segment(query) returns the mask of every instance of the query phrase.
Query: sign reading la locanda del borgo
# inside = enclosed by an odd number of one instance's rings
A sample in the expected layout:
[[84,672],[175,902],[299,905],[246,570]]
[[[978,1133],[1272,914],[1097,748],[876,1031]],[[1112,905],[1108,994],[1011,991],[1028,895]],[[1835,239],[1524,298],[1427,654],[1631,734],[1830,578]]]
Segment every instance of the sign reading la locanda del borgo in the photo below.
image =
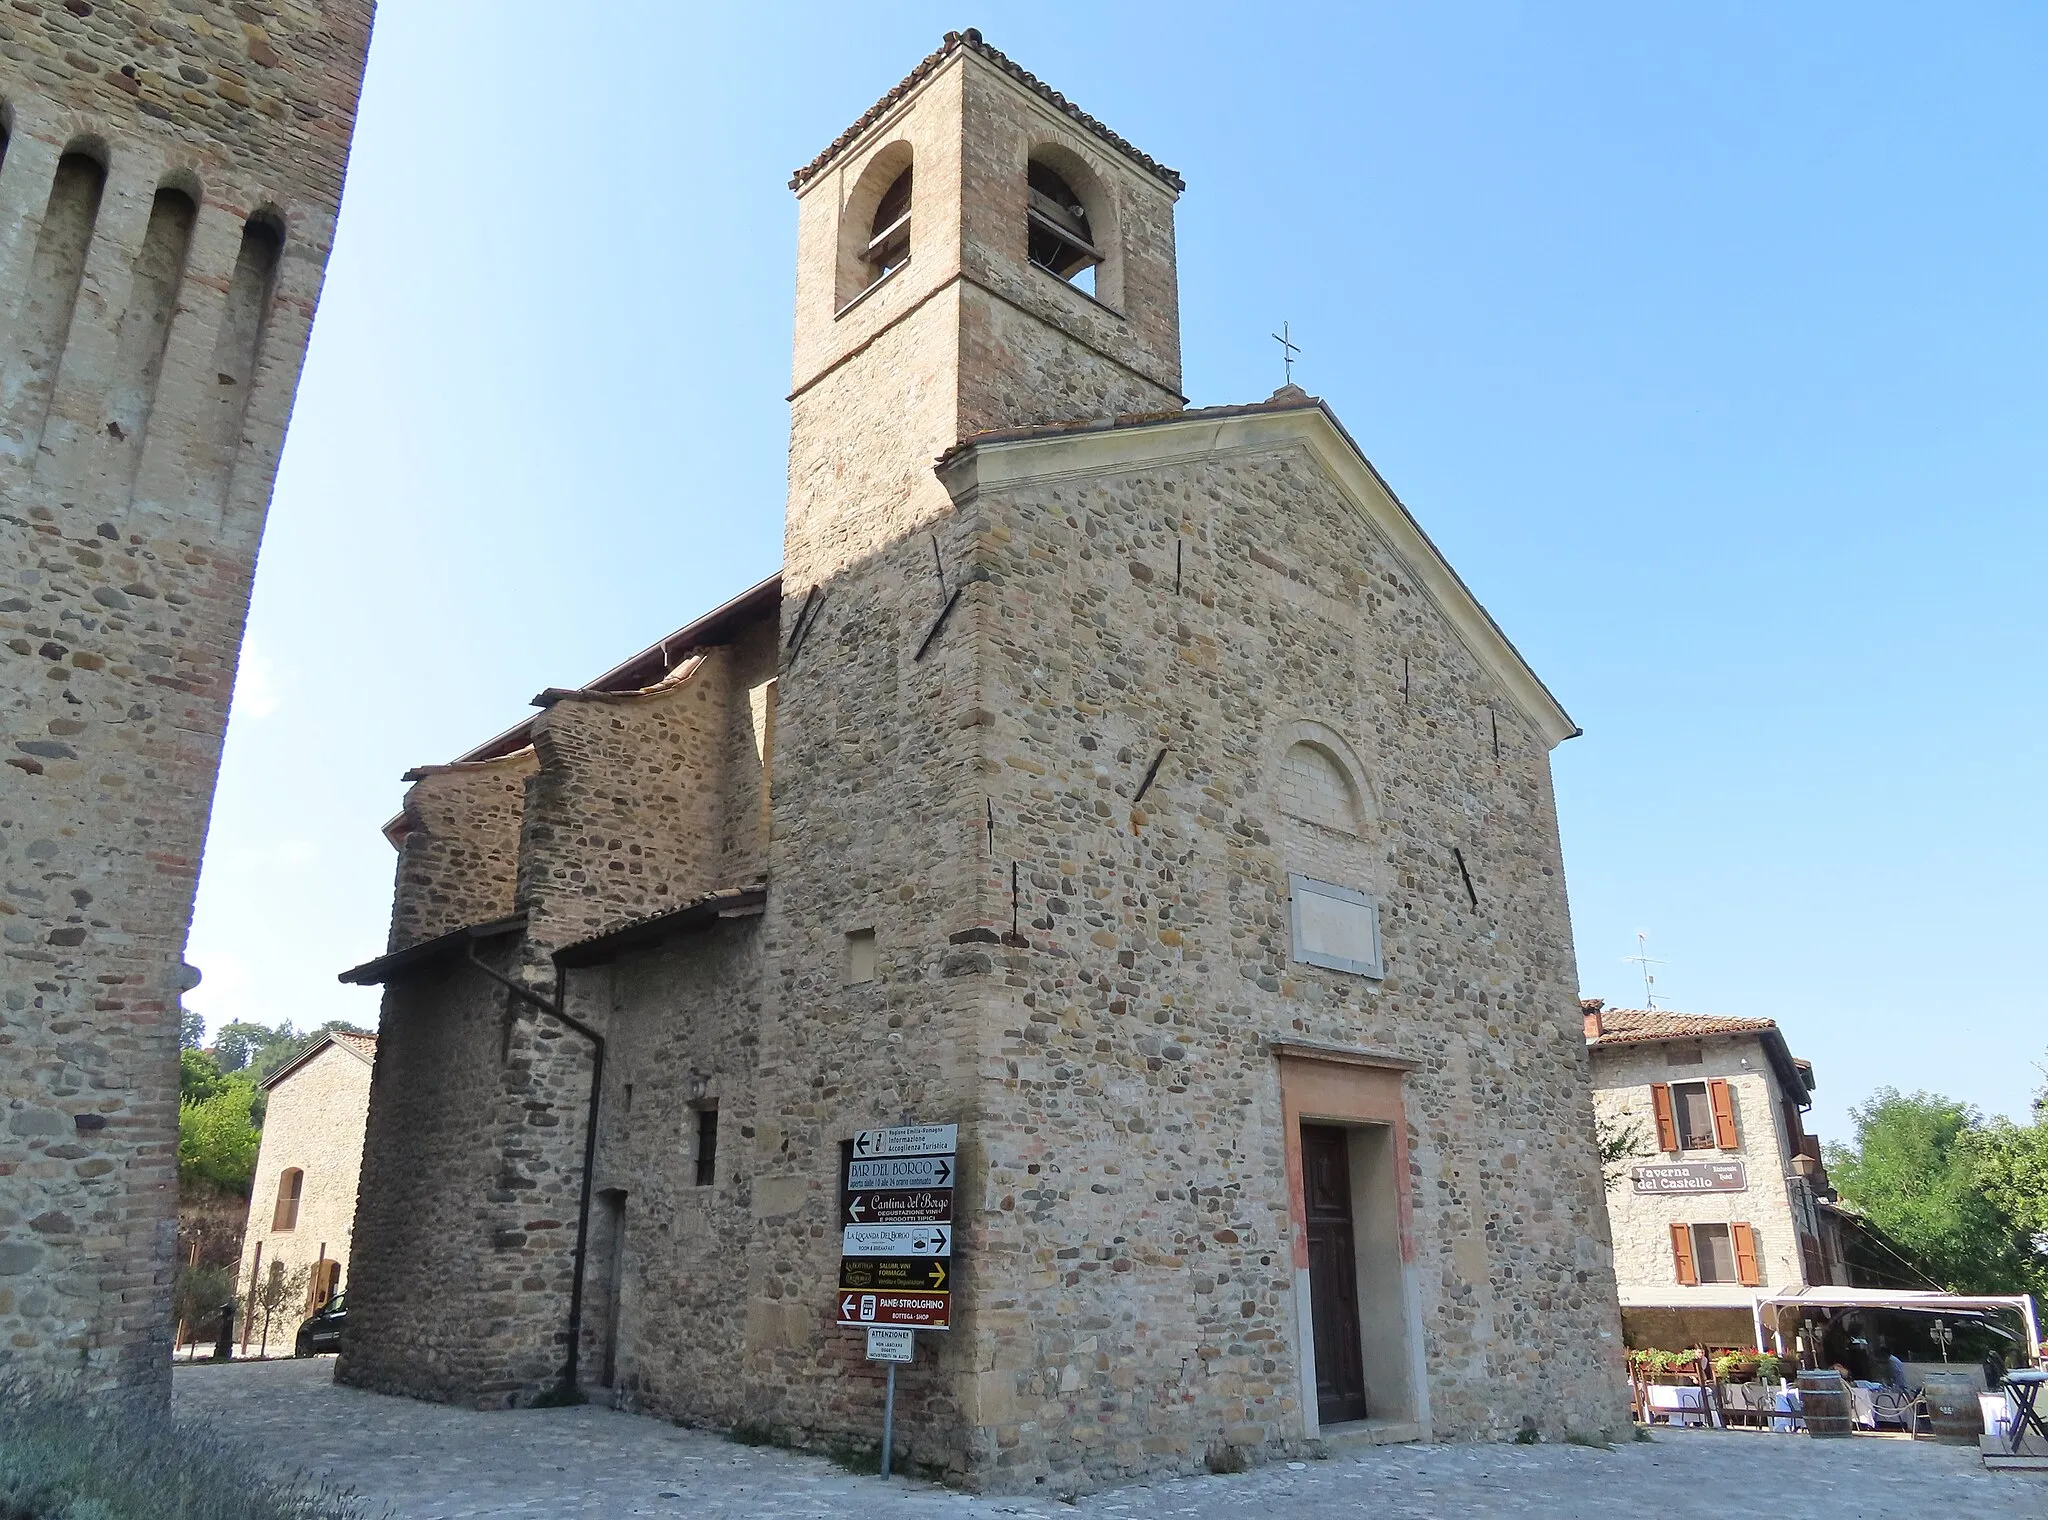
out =
[[1745,1165],[1740,1161],[1713,1161],[1709,1162],[1639,1165],[1632,1168],[1633,1191],[1639,1194],[1690,1194],[1746,1191],[1747,1186]]
[[953,1202],[957,1125],[912,1125],[864,1131],[854,1136],[842,1188],[842,1249],[837,1298],[838,1322],[848,1327],[950,1330],[952,1285]]

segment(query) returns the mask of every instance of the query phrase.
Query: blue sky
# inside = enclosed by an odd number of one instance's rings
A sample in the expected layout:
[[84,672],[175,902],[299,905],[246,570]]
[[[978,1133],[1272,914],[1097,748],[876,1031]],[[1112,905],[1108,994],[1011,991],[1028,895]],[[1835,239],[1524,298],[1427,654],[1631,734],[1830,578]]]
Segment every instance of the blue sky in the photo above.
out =
[[1039,7],[607,5],[601,13],[511,0],[383,0],[335,252],[270,520],[191,945],[208,1019],[375,1020],[374,995],[335,985],[334,972],[383,949],[394,855],[379,835],[410,765],[445,759],[518,718],[543,686],[576,684],[774,569],[780,558],[794,214],[786,179],[954,27],[968,25],[1188,179],[1178,218],[1187,391],[1197,404],[1262,398],[1281,378],[1271,332],[1285,319],[1304,349],[1296,379],[1326,399],[1586,732],[1553,757],[1584,991],[1636,1006],[1635,933],[1646,930],[1669,1007],[1778,1018],[1820,1074],[1816,1120],[1833,1137],[1874,1086],[1930,1087],[2017,1116],[2043,1075],[2044,756],[2044,403],[2048,403],[2048,12],[2032,5]]

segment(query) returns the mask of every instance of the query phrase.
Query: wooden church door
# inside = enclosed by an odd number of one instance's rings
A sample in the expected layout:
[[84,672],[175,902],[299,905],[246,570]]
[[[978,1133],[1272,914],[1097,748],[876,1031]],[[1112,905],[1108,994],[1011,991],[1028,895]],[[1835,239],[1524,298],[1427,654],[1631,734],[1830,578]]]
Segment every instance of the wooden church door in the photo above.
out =
[[1309,1264],[1309,1281],[1319,1420],[1325,1426],[1364,1418],[1367,1414],[1362,1353],[1348,1133],[1332,1126],[1303,1125],[1301,1135],[1302,1164]]

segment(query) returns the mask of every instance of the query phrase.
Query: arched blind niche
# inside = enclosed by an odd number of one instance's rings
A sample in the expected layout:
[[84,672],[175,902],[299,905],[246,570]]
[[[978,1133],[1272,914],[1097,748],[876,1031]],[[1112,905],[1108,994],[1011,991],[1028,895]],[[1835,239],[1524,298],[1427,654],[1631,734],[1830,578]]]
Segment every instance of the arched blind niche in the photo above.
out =
[[1371,978],[1383,974],[1379,900],[1387,887],[1385,849],[1368,773],[1349,744],[1330,728],[1310,721],[1289,724],[1277,737],[1271,771],[1270,796],[1289,885],[1294,960]]

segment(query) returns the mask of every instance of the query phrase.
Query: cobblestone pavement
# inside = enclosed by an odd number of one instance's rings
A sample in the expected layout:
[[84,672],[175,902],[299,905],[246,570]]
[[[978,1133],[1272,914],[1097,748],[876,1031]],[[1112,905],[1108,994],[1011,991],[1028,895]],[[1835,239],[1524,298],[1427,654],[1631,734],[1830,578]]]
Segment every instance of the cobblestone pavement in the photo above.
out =
[[1869,1438],[1828,1442],[1756,1433],[1660,1432],[1655,1441],[1605,1451],[1565,1446],[1415,1446],[1377,1449],[1314,1463],[1275,1465],[1244,1475],[1165,1480],[1062,1502],[1056,1495],[973,1498],[926,1485],[856,1476],[820,1458],[734,1444],[721,1437],[596,1408],[483,1413],[335,1388],[330,1357],[305,1361],[179,1367],[174,1400],[180,1418],[209,1418],[254,1445],[272,1464],[347,1484],[398,1520],[493,1516],[596,1517],[687,1516],[694,1520],[915,1520],[1094,1516],[1106,1520],[1257,1514],[1261,1520],[1323,1520],[1327,1517],[1523,1517],[1534,1520],[1655,1513],[1662,1520],[1723,1520],[1731,1510],[1770,1514],[1774,1520],[1915,1520],[1960,1514],[1976,1520],[2039,1520],[2048,1513],[2048,1474],[1985,1473],[1971,1448]]

